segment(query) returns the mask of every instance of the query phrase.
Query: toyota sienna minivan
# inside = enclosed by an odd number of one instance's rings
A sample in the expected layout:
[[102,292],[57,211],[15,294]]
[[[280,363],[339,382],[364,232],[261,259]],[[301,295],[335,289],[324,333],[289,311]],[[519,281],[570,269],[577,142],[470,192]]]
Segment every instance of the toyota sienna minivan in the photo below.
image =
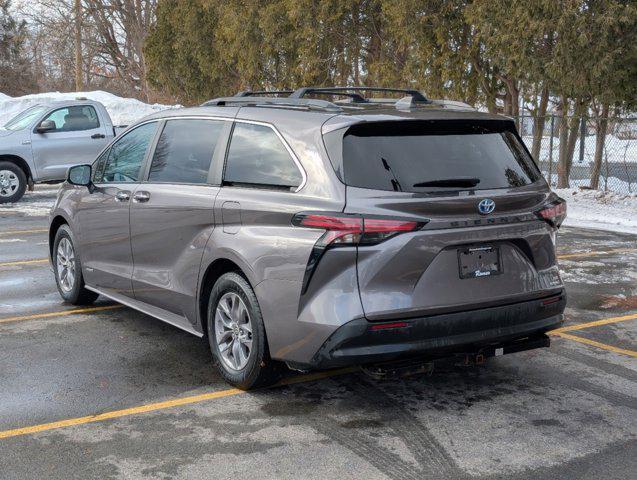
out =
[[[199,107],[164,111],[144,118],[110,143],[92,164],[71,167],[50,217],[50,256],[60,294],[67,302],[86,305],[102,295],[208,340],[218,370],[228,382],[245,390],[276,381],[283,365],[302,371],[354,365],[369,366],[456,357],[479,359],[548,345],[547,331],[561,325],[566,299],[556,260],[556,232],[566,214],[566,203],[551,191],[509,117],[479,112],[459,102],[429,100],[413,89],[305,88],[292,92],[249,92],[212,100]],[[402,98],[371,98],[363,92],[397,94]]]

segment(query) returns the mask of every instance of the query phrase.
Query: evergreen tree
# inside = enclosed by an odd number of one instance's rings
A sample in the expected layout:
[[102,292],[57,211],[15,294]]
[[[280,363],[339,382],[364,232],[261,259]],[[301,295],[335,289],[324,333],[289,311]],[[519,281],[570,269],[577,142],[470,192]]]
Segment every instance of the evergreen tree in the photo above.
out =
[[13,96],[21,95],[27,93],[33,89],[35,84],[31,69],[29,58],[25,54],[25,43],[27,34],[25,21],[17,22],[10,12],[11,0],[0,0],[0,92]]

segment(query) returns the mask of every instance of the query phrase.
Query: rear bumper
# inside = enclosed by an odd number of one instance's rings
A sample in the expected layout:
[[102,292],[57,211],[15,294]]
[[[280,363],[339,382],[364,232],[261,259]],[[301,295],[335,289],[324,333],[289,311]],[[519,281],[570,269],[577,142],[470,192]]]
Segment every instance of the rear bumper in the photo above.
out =
[[[500,344],[544,333],[561,325],[566,301],[564,291],[560,295],[508,305],[454,313],[407,319],[403,321],[392,320],[386,324],[359,319],[351,321],[337,329],[320,348],[305,368],[328,368],[388,361],[413,356],[436,358],[456,353],[474,353],[489,345]],[[396,328],[381,329],[383,325],[390,327],[396,323]]]

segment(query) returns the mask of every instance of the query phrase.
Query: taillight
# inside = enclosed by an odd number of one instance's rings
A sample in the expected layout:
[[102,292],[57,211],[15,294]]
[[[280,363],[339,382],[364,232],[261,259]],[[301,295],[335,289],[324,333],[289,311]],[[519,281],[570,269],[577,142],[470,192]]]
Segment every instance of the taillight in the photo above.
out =
[[562,223],[566,217],[567,212],[567,208],[566,201],[561,198],[547,205],[536,213],[539,217],[546,221],[550,224],[555,227],[559,227]]
[[342,214],[330,214],[298,213],[293,219],[293,224],[297,226],[327,230],[317,243],[325,246],[354,245],[369,245],[379,243],[398,234],[417,230],[423,226],[424,222],[408,220],[377,218],[366,218],[362,216]]
[[312,276],[325,251],[329,248],[344,246],[361,246],[377,244],[396,235],[420,229],[427,222],[386,218],[367,218],[361,215],[351,215],[340,213],[314,213],[304,212],[294,215],[292,222],[295,226],[325,230],[325,232],[316,242],[309,257],[303,281],[301,293],[305,294]]

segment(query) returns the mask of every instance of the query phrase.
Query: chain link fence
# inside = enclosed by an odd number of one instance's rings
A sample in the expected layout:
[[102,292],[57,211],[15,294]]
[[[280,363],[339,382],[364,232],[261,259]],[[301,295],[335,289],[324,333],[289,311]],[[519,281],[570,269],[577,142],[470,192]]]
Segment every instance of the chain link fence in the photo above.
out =
[[[607,131],[602,151],[598,188],[602,190],[626,194],[637,194],[637,118],[608,118]],[[519,131],[528,149],[532,151],[534,139],[540,143],[536,159],[548,182],[555,187],[558,180],[557,169],[560,146],[560,127],[563,117],[556,115],[551,115],[544,118],[544,124],[541,135],[535,135],[535,127],[537,123],[532,116],[522,116],[518,118]],[[576,121],[578,136],[573,153],[569,179],[569,187],[590,187],[593,174],[597,135],[597,120],[587,118],[575,119],[566,117],[567,122]]]

